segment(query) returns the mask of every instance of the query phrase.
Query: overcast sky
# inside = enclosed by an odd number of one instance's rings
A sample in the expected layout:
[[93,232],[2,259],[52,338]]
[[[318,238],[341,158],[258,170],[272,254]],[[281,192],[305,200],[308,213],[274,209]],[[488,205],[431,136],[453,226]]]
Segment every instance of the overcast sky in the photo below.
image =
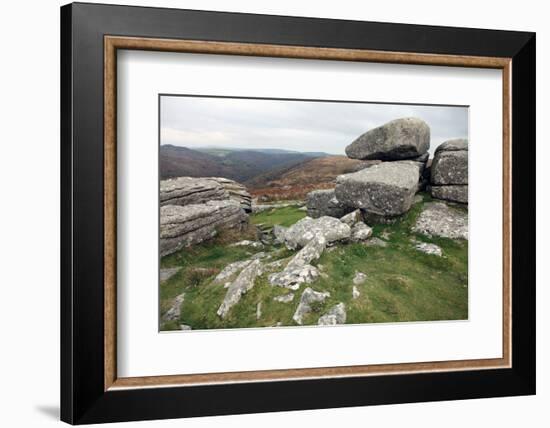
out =
[[331,102],[317,102],[171,96],[161,96],[161,144],[170,144],[192,148],[205,147],[238,148],[276,148],[304,152],[319,151],[334,154],[344,154],[345,147],[366,131],[399,117],[418,117],[427,122],[431,130],[431,153],[441,143],[451,138],[468,138],[468,109],[464,107],[422,106],[410,105]]

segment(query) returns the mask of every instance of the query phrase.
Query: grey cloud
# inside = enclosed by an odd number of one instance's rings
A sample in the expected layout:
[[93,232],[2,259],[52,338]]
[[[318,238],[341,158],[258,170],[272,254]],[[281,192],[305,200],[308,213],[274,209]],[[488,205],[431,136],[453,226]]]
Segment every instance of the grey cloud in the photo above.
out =
[[335,102],[321,102],[193,97],[162,96],[161,101],[161,144],[171,144],[193,148],[211,146],[234,148],[276,148],[300,151],[320,151],[336,154],[344,154],[344,148],[363,132],[397,118],[411,116],[419,117],[427,122],[431,129],[431,151],[448,138],[468,138],[468,109],[463,107]]

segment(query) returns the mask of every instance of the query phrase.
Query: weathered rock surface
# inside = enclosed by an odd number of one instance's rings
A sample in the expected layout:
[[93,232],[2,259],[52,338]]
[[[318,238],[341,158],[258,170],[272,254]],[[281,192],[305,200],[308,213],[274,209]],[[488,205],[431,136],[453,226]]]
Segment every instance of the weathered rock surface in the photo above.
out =
[[286,234],[286,232],[288,228],[283,226],[278,225],[274,225],[272,229],[272,234],[274,238],[274,243],[278,244],[283,243],[284,243]]
[[249,260],[237,261],[229,264],[214,278],[213,282],[219,284],[225,284],[230,280],[239,272],[250,264],[254,260],[250,259]]
[[324,216],[329,216],[339,218],[354,210],[339,202],[335,195],[334,189],[327,189],[325,190],[316,190],[308,193],[306,198],[307,212],[309,217],[314,218],[318,218]]
[[357,287],[357,286],[354,285],[352,289],[352,299],[356,299],[359,298],[361,293],[359,291]]
[[448,207],[445,203],[439,202],[426,203],[423,210],[418,217],[416,223],[413,227],[413,231],[419,233],[429,236],[438,236],[453,239],[468,239],[468,215],[464,211]]
[[199,243],[215,236],[219,228],[242,228],[248,223],[248,217],[237,202],[230,200],[211,201],[201,204],[193,204],[184,206],[174,205],[165,205],[160,208],[160,251],[162,257],[187,246]]
[[180,324],[180,330],[185,331],[192,330],[192,327],[188,325],[184,324]]
[[335,194],[338,200],[347,205],[356,208],[360,208],[370,213],[382,216],[396,216],[404,213],[410,209],[418,186],[419,176],[419,168],[417,162],[385,162],[355,173],[341,175],[337,177],[337,184],[335,190]]
[[291,292],[283,295],[274,297],[273,300],[282,303],[288,303],[294,300],[294,293]]
[[459,203],[468,204],[468,185],[447,185],[443,186],[431,186],[431,196],[437,199],[441,199]]
[[360,222],[355,224],[352,228],[351,235],[351,241],[354,242],[358,242],[367,240],[372,234],[373,233],[372,228],[371,228],[367,225],[364,223]]
[[245,186],[235,181],[226,178],[218,177],[211,177],[209,179],[214,181],[221,185],[225,190],[230,198],[238,202],[243,210],[249,214],[252,210],[252,198],[250,194],[247,190]]
[[467,140],[462,139],[460,140],[450,140],[437,147],[431,167],[431,183],[434,185],[464,185],[468,184],[468,145]]
[[358,285],[362,284],[366,281],[367,277],[363,272],[356,272],[354,277],[353,279],[353,283],[354,285]]
[[357,209],[350,213],[340,218],[341,222],[346,224],[351,227],[353,227],[356,223],[364,221],[363,220],[363,216],[362,218],[361,210]]
[[312,239],[310,239],[306,246],[301,249],[289,262],[283,271],[269,275],[269,282],[273,285],[288,288],[296,291],[302,283],[309,283],[316,279],[319,275],[319,271],[313,266],[310,263],[320,257],[326,246],[326,239],[322,236],[316,236]]
[[224,300],[218,310],[217,313],[222,319],[226,317],[232,307],[240,301],[242,295],[243,295],[254,287],[256,277],[262,274],[262,266],[260,260],[254,260],[246,267],[245,267],[229,287]]
[[178,205],[183,206],[193,204],[201,204],[213,200],[221,200],[228,199],[229,195],[221,184],[213,180],[206,178],[181,177],[170,179],[162,180],[160,184],[160,206],[171,205]]
[[345,149],[347,156],[353,159],[368,159],[395,160],[412,158],[420,156],[424,154],[428,151],[430,144],[430,128],[425,122],[417,118],[402,118],[394,120],[376,128],[370,130],[360,136]]
[[242,240],[243,241],[239,241],[232,244],[229,246],[236,247],[242,246],[246,247],[250,247],[254,249],[261,249],[265,246],[264,245],[263,243],[258,241]]
[[384,248],[388,246],[390,244],[389,243],[377,237],[375,237],[368,240],[363,244],[370,247],[382,247]]
[[323,302],[326,298],[330,296],[330,292],[319,292],[315,291],[309,287],[307,287],[302,294],[299,304],[293,316],[293,320],[298,324],[302,324],[304,316],[312,311],[311,305],[317,302]]
[[339,303],[330,309],[327,314],[320,317],[318,321],[318,325],[329,325],[344,324],[346,321],[346,309],[344,303]]
[[184,303],[185,293],[182,293],[174,298],[172,305],[165,313],[162,318],[163,321],[166,322],[177,320],[180,318],[181,309],[181,305]]
[[325,216],[315,219],[308,217],[303,218],[287,229],[284,236],[286,246],[290,249],[294,249],[305,246],[315,237],[323,237],[327,244],[347,239],[351,236],[351,228],[346,224],[342,223],[339,219],[328,216]]
[[442,249],[438,246],[435,244],[428,243],[422,242],[416,242],[414,245],[417,250],[426,254],[439,256],[440,258],[442,255]]
[[251,212],[251,196],[243,185],[232,180],[219,177],[179,177],[171,179],[162,180],[160,184],[160,205],[177,205],[184,206],[192,204],[199,204],[214,200],[225,200],[230,199],[234,200],[247,212]]
[[160,269],[160,282],[162,283],[168,280],[169,279],[181,270],[181,267],[175,267],[173,268],[168,268]]

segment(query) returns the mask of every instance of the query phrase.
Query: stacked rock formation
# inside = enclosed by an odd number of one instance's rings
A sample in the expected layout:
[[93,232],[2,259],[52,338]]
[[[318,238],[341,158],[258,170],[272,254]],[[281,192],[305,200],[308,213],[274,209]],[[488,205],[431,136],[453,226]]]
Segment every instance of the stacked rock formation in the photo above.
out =
[[432,197],[445,200],[467,204],[468,202],[468,141],[465,139],[457,139],[447,141],[437,147],[431,167],[431,193]]
[[408,211],[412,205],[415,193],[425,186],[424,172],[429,156],[428,151],[430,144],[430,127],[419,118],[403,118],[394,120],[361,135],[345,149],[348,157],[365,161],[365,167],[357,172],[337,176],[335,189],[310,192],[307,199],[308,215],[312,217],[319,217],[324,215],[340,217],[359,208],[367,221],[385,222]]
[[215,236],[220,229],[236,228],[241,230],[248,222],[248,216],[244,210],[250,210],[250,196],[243,186],[233,181],[219,178],[203,178],[180,177],[161,181],[160,188],[160,255],[164,256],[190,245],[202,242]]

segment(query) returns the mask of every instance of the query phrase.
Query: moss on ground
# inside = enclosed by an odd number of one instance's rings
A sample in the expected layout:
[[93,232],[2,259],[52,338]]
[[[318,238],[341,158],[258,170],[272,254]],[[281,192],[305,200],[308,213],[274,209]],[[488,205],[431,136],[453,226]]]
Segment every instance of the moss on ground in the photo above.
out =
[[[431,199],[425,194],[422,202],[417,204],[402,218],[390,225],[377,225],[373,227],[373,235],[388,242],[386,247],[365,245],[361,243],[338,245],[324,252],[320,259],[313,263],[320,269],[323,275],[309,286],[318,291],[329,291],[331,295],[310,314],[304,317],[304,324],[316,324],[319,317],[335,304],[345,302],[347,312],[347,324],[468,319],[468,242],[440,238],[428,238],[410,231],[424,203]],[[248,259],[254,252],[244,247],[231,247],[221,238],[215,241],[182,250],[161,260],[161,267],[181,266],[182,270],[160,286],[161,313],[167,309],[176,295],[185,292],[180,321],[164,324],[162,330],[178,329],[180,323],[189,325],[195,329],[262,327],[280,324],[287,326],[297,325],[291,320],[305,285],[297,291],[291,303],[275,302],[273,298],[287,293],[291,290],[270,286],[267,280],[267,273],[258,278],[254,287],[231,310],[227,318],[222,320],[215,314],[227,291],[220,284],[212,284],[212,278],[230,262]],[[289,226],[306,214],[295,207],[287,207],[252,215],[252,224],[279,224]],[[412,240],[434,243],[442,248],[443,257],[425,254],[415,249]],[[361,296],[352,300],[353,277],[357,271],[367,274],[365,282],[357,286]],[[271,260],[289,257],[293,253],[283,248]],[[256,307],[261,301],[262,317],[256,320]],[[280,248],[268,246],[262,250],[267,252]]]

